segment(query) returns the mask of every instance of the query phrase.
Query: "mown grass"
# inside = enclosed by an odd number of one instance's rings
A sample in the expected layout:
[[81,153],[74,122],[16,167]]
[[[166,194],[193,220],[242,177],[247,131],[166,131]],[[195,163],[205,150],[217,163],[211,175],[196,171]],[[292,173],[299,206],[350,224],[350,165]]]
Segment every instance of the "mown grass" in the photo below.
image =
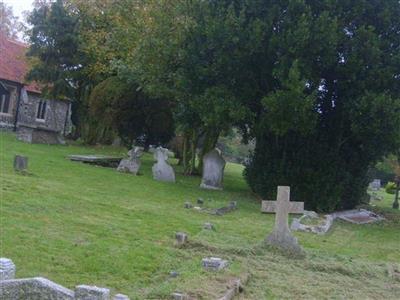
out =
[[[128,294],[133,299],[167,299],[174,290],[184,291],[199,299],[216,299],[225,289],[225,285],[231,278],[251,274],[243,299],[299,298],[355,298],[395,299],[400,297],[400,283],[391,280],[386,273],[386,263],[400,262],[400,213],[390,209],[390,199],[379,202],[377,208],[390,217],[386,222],[363,226],[337,222],[331,232],[324,237],[305,233],[295,233],[308,253],[305,260],[290,259],[272,250],[261,247],[262,241],[272,228],[274,219],[272,215],[261,214],[259,200],[250,192],[242,178],[242,166],[227,164],[224,191],[206,191],[199,188],[200,177],[183,177],[177,165],[177,184],[155,182],[151,177],[152,156],[144,155],[141,176],[133,176],[119,173],[112,169],[72,162],[64,158],[69,154],[123,154],[127,150],[107,147],[29,145],[16,141],[12,134],[0,132],[0,256],[11,258],[17,264],[17,277],[43,276],[71,288],[78,284],[90,284],[110,287],[113,291]],[[209,207],[222,207],[232,200],[238,201],[239,210],[221,217],[182,208],[185,201],[194,201],[201,196]],[[200,262],[204,256],[220,256],[232,262],[228,270],[218,273],[209,273],[202,270]],[[15,154],[27,155],[29,159],[29,175],[18,174],[13,171],[12,162]],[[174,247],[174,235],[177,230],[189,233],[190,244],[183,248]],[[203,222],[212,222],[216,228],[215,232],[202,229]],[[176,279],[168,275],[172,269],[180,273]]]

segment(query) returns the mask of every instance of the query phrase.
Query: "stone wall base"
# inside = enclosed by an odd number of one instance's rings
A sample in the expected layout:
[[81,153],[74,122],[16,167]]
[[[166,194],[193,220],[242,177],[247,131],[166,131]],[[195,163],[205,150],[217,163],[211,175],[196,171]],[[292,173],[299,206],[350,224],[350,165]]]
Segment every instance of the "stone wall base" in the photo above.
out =
[[36,128],[23,127],[19,127],[17,130],[17,139],[28,143],[39,144],[65,144],[65,142],[63,138],[59,133],[52,131],[44,130]]

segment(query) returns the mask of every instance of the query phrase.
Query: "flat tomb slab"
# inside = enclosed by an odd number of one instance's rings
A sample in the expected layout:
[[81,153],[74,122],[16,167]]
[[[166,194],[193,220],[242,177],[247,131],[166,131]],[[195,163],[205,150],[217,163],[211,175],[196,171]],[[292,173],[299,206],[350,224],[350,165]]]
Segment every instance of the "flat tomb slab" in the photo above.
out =
[[364,209],[359,209],[361,210],[353,210],[336,213],[335,214],[336,217],[346,221],[349,222],[356,224],[367,224],[377,222],[383,220],[384,220],[384,218],[374,213]]
[[85,163],[92,164],[109,167],[117,167],[120,162],[123,158],[124,157],[118,157],[102,155],[70,155],[66,157],[72,161],[82,162]]
[[[298,202],[290,201],[288,205],[289,205],[289,213],[294,214],[300,214],[304,213],[304,202]],[[261,210],[262,213],[275,213],[277,208],[277,202],[275,201],[262,201],[262,205]]]

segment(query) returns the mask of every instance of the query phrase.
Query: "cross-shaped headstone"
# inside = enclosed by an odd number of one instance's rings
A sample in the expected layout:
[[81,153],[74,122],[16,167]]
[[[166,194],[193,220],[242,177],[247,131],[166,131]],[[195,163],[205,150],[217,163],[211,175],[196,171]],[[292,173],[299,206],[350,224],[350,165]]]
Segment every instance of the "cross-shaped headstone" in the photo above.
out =
[[[299,214],[304,213],[304,202],[299,202],[289,201],[288,206],[288,213],[291,214]],[[277,209],[277,201],[272,201],[264,200],[262,201],[261,212],[264,213],[276,213]]]
[[292,234],[289,228],[288,216],[290,211],[290,186],[278,186],[276,206],[276,211],[275,226],[273,232],[268,236],[266,240],[268,244],[282,248],[296,254],[303,254],[303,250],[299,245],[296,239]]

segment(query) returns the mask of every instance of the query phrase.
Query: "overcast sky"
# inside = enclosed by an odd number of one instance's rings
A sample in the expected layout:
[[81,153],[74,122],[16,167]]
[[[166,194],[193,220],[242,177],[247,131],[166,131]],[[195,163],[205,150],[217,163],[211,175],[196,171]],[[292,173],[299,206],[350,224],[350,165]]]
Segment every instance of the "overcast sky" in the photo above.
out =
[[21,18],[19,19],[22,20],[22,12],[26,10],[31,10],[32,8],[32,4],[33,0],[0,0],[0,2],[3,2],[9,6],[11,6],[13,9],[14,15],[15,15]]

